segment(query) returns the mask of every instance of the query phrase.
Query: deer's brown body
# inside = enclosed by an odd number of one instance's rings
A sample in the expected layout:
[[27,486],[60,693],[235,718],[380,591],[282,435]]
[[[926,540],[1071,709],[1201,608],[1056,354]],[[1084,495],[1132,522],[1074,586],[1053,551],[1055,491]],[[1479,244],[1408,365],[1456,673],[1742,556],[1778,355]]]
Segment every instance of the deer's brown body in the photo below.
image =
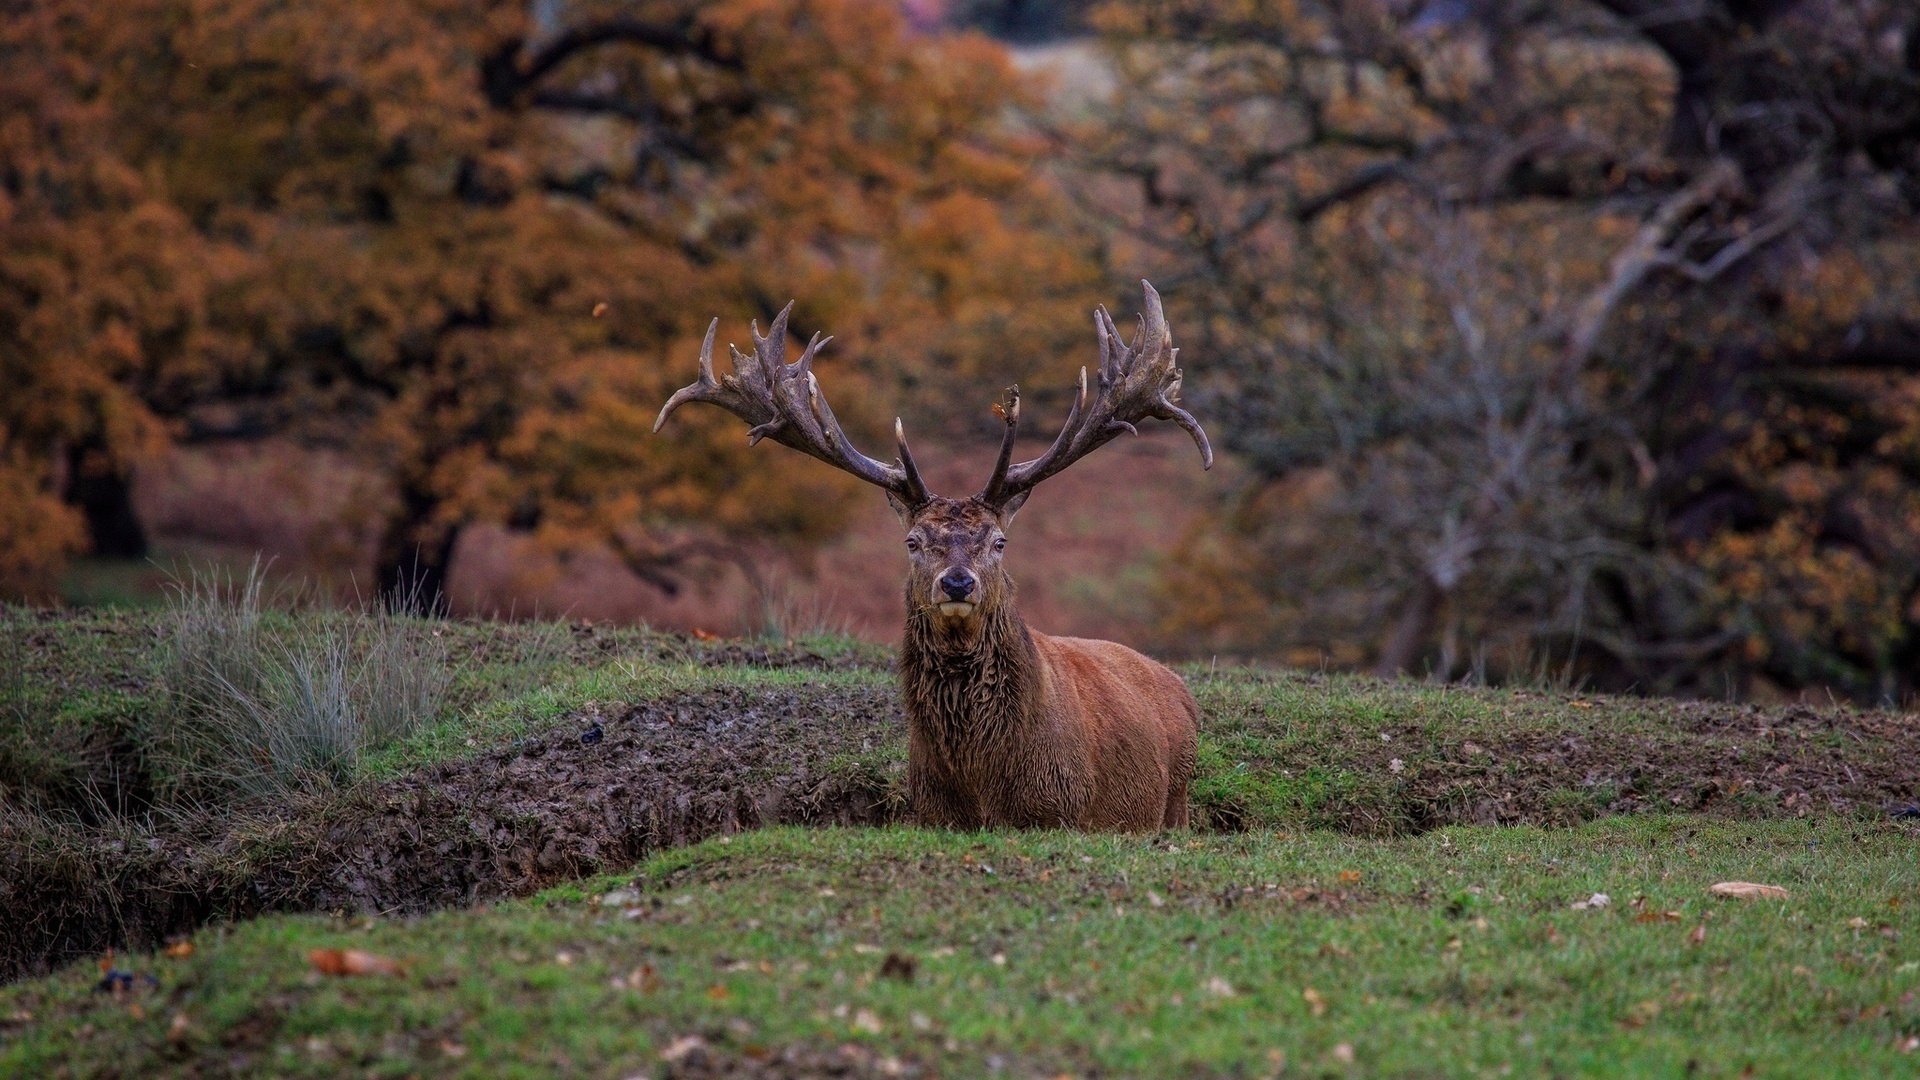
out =
[[1020,405],[1016,387],[997,408],[1007,427],[995,471],[982,493],[959,501],[928,492],[896,423],[899,462],[888,466],[853,449],[822,396],[810,363],[823,341],[817,336],[793,365],[784,362],[785,311],[764,338],[755,331],[755,357],[733,352],[735,373],[717,381],[712,370],[713,327],[702,350],[700,380],[676,393],[663,409],[655,430],[682,401],[703,400],[733,411],[751,426],[750,438],[771,437],[884,488],[908,530],[907,622],[900,657],[900,678],[909,731],[909,784],[916,817],[922,824],[966,828],[1003,826],[1135,830],[1184,827],[1188,821],[1188,791],[1196,756],[1198,708],[1181,679],[1168,668],[1114,642],[1048,636],[1029,629],[1017,611],[1013,581],[1002,565],[1006,529],[1034,486],[1144,419],[1170,419],[1190,432],[1210,467],[1212,452],[1198,423],[1175,403],[1181,378],[1158,298],[1148,284],[1146,317],[1132,346],[1123,342],[1103,310],[1095,317],[1102,351],[1097,393],[1090,397],[1085,369],[1063,430],[1042,456],[1024,463],[1010,462]]
[[916,816],[922,824],[952,827],[1047,826],[1106,830],[1176,828],[1188,825],[1187,790],[1195,759],[1199,710],[1177,674],[1131,649],[1113,642],[1044,635],[1029,628],[1018,614],[1011,579],[997,562],[969,558],[987,545],[965,542],[999,530],[998,516],[979,503],[938,500],[914,521],[913,531],[929,537],[915,554],[933,554],[932,566],[968,565],[979,581],[978,600],[964,617],[948,617],[930,599],[932,583],[915,567],[908,580],[908,618],[898,668],[909,732],[909,785]]

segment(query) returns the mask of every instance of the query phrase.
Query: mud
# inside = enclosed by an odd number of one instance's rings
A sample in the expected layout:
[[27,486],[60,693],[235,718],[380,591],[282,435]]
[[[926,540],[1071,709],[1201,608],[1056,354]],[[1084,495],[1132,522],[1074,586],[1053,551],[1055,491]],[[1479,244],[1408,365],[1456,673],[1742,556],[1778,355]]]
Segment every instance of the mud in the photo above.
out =
[[[1920,798],[1920,716],[1796,707],[1773,710],[1711,702],[1671,701],[1658,703],[1660,723],[1656,731],[1609,723],[1605,704],[1587,730],[1517,732],[1473,748],[1463,742],[1434,754],[1405,782],[1400,793],[1402,815],[1413,831],[1450,824],[1571,824],[1605,815],[1651,812],[1680,812],[1756,818],[1828,813],[1896,816]],[[1651,702],[1629,701],[1635,711],[1647,712]]]
[[[115,946],[146,947],[213,921],[288,910],[411,913],[524,894],[582,875],[623,867],[658,849],[765,824],[886,823],[906,815],[898,707],[892,689],[844,690],[815,686],[760,690],[725,689],[579,715],[544,735],[322,800],[164,833],[57,826],[26,816],[0,817],[0,979],[13,979]],[[1353,780],[1287,828],[1318,826],[1366,834],[1408,833],[1451,824],[1569,824],[1612,813],[1695,812],[1758,818],[1837,812],[1884,816],[1920,801],[1920,721],[1909,715],[1619,700],[1596,706],[1584,723],[1450,741],[1413,726],[1358,730],[1340,745],[1315,748],[1316,761],[1261,760],[1260,769],[1332,768]],[[1249,809],[1222,803],[1196,805],[1196,820],[1229,829],[1251,825]],[[838,664],[786,654],[794,664]],[[598,742],[580,738],[597,725]]]
[[[899,728],[892,692],[812,689],[719,690],[603,713],[585,714],[543,736],[318,802],[192,834],[101,836],[97,830],[52,830],[19,820],[0,822],[0,858],[9,868],[0,885],[0,978],[17,978],[114,945],[147,946],[212,920],[286,910],[413,913],[531,892],[558,882],[629,864],[657,849],[767,824],[878,823],[904,815],[898,773],[877,752]],[[596,723],[604,734],[590,745],[579,736]]]

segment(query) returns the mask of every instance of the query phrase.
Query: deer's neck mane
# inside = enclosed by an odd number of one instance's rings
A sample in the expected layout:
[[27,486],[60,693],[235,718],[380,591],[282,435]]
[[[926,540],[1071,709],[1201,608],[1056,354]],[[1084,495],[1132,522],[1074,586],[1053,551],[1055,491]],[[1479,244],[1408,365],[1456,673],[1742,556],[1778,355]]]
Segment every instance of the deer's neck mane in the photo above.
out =
[[904,702],[909,722],[952,748],[995,741],[1019,728],[1039,699],[1039,657],[1026,625],[1011,602],[981,616],[981,625],[972,637],[962,640],[943,630],[935,616],[922,612],[909,615],[899,662]]

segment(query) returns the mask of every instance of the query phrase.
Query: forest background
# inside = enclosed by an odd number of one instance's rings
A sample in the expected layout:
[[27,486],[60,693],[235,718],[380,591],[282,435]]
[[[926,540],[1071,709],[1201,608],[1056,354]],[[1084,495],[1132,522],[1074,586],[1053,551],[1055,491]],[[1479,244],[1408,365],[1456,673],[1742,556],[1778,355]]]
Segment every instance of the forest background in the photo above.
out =
[[1912,706],[1920,676],[1920,12],[1901,0],[1182,0],[1174,3],[819,0],[312,0],[0,0],[0,598],[43,603],[137,600],[193,567],[271,557],[275,574],[315,592],[481,615],[567,614],[726,633],[838,629],[886,641],[897,632],[896,523],[877,494],[794,453],[748,445],[732,417],[696,408],[653,436],[657,407],[691,376],[708,319],[740,343],[794,298],[793,332],[835,335],[818,368],[850,430],[874,454],[902,415],[936,491],[965,492],[984,479],[999,427],[988,406],[1005,383],[1021,383],[1038,449],[1094,349],[1091,310],[1135,311],[1143,276],[1161,288],[1187,373],[1186,400],[1227,453],[1204,477],[1179,432],[1122,442],[1052,483],[1022,518],[1011,557],[1030,613],[1046,629],[1116,635],[1166,656],[1251,658],[1467,680],[1564,679],[1608,689],[1761,697],[1828,694]]

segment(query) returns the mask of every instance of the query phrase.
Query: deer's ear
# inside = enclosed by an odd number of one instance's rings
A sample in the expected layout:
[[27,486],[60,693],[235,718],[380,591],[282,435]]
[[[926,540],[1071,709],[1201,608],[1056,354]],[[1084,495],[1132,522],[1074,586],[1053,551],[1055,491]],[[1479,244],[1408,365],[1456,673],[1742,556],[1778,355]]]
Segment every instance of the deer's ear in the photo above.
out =
[[913,510],[893,492],[889,490],[886,494],[887,501],[899,518],[903,526],[911,527],[913,519]]
[[998,520],[1003,529],[1010,525],[1016,514],[1028,497],[1029,493],[1023,492],[1010,497],[998,512]]

